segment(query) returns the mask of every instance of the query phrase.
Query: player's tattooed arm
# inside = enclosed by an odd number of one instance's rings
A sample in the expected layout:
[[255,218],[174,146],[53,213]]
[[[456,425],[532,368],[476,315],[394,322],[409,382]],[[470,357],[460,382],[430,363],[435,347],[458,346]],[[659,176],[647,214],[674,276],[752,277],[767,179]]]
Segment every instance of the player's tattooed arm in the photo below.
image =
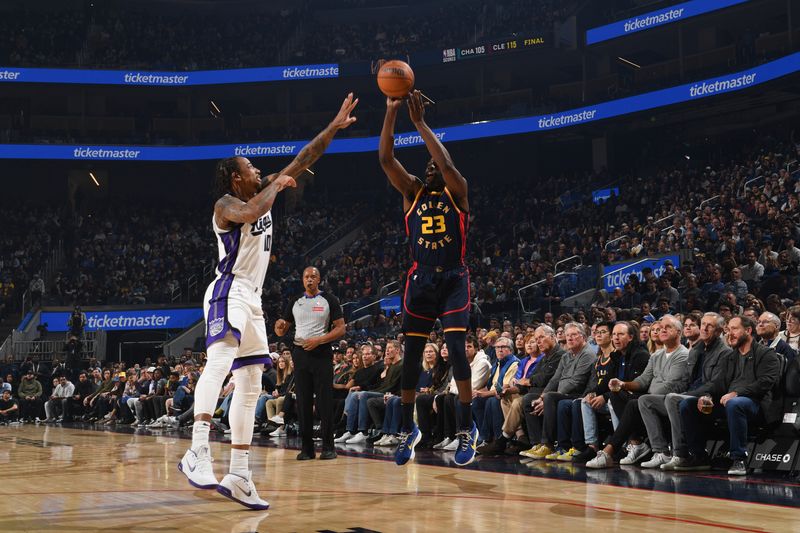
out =
[[229,229],[233,224],[252,223],[270,210],[278,193],[288,187],[296,187],[296,183],[293,177],[288,175],[279,175],[250,200],[245,202],[235,197],[227,195],[219,199],[215,205],[215,217],[217,225],[222,229]]
[[340,109],[333,121],[302,149],[291,163],[279,173],[282,174],[297,177],[321,157],[331,142],[338,131],[346,128],[356,121],[356,117],[350,115],[358,103],[358,99],[353,97],[353,93],[349,93],[344,100]]

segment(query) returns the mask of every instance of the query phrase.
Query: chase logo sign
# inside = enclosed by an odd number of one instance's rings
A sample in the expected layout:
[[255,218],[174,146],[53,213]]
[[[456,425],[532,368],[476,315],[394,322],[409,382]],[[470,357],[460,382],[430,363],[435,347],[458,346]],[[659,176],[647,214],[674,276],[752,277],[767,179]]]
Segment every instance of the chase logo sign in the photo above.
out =
[[755,459],[758,461],[788,463],[791,459],[791,454],[783,454],[763,453],[759,453],[755,455]]
[[[183,308],[182,309],[130,310],[86,311],[86,331],[112,331],[135,330],[183,329],[192,325],[203,318],[203,310],[199,308]],[[67,323],[70,317],[70,312],[42,312],[40,316],[40,324],[46,323],[49,331],[68,331]]]
[[676,269],[680,266],[680,259],[678,255],[670,255],[641,262],[641,260],[633,260],[625,262],[617,263],[603,267],[603,286],[609,293],[619,286],[621,289],[631,276],[637,276],[641,282],[643,280],[642,271],[646,268],[651,268],[656,277],[660,277],[666,269],[665,264],[667,260],[671,260]]

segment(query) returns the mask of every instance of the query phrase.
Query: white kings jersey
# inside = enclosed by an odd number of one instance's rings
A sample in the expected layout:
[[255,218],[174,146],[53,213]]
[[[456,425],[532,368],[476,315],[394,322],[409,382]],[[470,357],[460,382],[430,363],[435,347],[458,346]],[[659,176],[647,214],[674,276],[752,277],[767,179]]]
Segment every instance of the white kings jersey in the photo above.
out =
[[272,241],[273,224],[270,210],[252,224],[246,223],[235,225],[231,230],[225,231],[218,227],[212,215],[212,225],[217,238],[219,254],[219,263],[217,267],[218,278],[233,278],[226,281],[242,281],[256,289],[260,289],[263,285],[270,260]]

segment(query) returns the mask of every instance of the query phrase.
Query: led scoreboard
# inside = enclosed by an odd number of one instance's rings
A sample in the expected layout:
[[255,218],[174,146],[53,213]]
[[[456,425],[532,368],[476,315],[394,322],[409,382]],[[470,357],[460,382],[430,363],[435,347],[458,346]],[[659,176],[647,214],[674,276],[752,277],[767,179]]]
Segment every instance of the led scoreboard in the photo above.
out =
[[509,38],[480,44],[467,47],[455,48],[447,48],[442,51],[442,62],[445,63],[467,59],[483,57],[494,54],[511,52],[523,50],[535,47],[541,47],[547,43],[543,35],[533,35],[532,36]]

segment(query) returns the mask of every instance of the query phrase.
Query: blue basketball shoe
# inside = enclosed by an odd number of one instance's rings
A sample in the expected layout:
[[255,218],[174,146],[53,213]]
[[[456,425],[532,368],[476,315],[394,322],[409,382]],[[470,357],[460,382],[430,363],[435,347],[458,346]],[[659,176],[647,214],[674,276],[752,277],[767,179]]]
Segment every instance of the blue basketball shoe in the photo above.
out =
[[415,454],[414,448],[421,439],[421,433],[415,423],[412,430],[410,433],[402,433],[398,436],[400,441],[395,452],[395,458],[396,464],[400,466],[404,465],[409,461],[414,458]]
[[458,441],[458,448],[456,449],[454,459],[457,466],[465,466],[474,461],[476,455],[476,451],[478,436],[478,431],[474,421],[470,430],[468,431],[460,431],[455,434]]

